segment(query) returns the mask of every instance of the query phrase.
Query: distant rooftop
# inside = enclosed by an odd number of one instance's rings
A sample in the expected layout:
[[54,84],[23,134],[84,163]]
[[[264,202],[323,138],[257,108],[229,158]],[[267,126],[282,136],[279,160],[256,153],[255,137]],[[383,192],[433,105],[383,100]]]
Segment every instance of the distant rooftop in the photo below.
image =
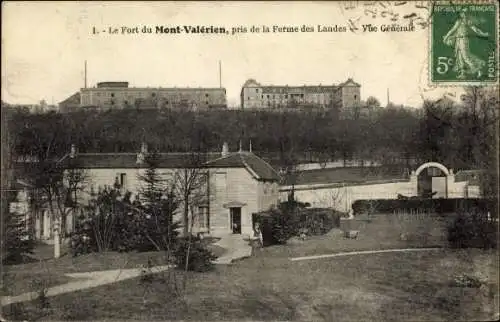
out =
[[108,89],[117,89],[140,90],[147,90],[145,89],[154,90],[180,90],[178,89],[187,90],[197,90],[201,89],[206,90],[225,90],[225,88],[219,87],[187,87],[189,86],[181,87],[162,87],[158,86],[144,87],[129,87],[129,82],[121,81],[108,81],[104,82],[99,82],[96,87],[90,87],[82,88],[82,90]]
[[249,87],[261,87],[265,91],[267,91],[271,93],[276,92],[287,92],[293,89],[302,89],[307,92],[322,92],[326,90],[336,90],[342,87],[347,86],[355,86],[360,87],[361,85],[355,82],[352,78],[348,78],[346,81],[341,83],[337,85],[333,84],[329,84],[323,85],[324,84],[314,85],[305,85],[307,84],[299,85],[272,85],[274,84],[267,85],[263,85],[259,83],[254,79],[249,79],[243,84],[242,88]]
[[285,186],[293,184],[298,185],[327,184],[343,183],[350,184],[363,183],[373,181],[398,180],[404,180],[409,178],[409,176],[403,169],[394,167],[386,167],[377,166],[373,167],[353,167],[331,168],[319,169],[300,171],[298,173],[287,176],[284,181]]

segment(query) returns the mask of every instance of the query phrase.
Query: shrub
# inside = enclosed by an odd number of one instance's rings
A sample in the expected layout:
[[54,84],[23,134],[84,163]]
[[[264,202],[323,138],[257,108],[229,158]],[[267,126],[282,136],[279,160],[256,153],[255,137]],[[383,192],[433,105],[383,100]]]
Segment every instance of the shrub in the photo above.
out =
[[455,248],[481,248],[485,249],[496,248],[497,244],[497,234],[498,226],[496,222],[487,217],[484,213],[478,212],[459,212],[456,217],[447,228],[447,237],[450,247]]
[[460,274],[462,275],[455,276],[455,277],[452,283],[452,286],[468,288],[477,288],[482,287],[483,283],[479,278],[465,274]]
[[73,256],[94,252],[113,251],[147,251],[164,250],[174,243],[177,233],[178,223],[171,220],[174,208],[169,199],[162,199],[155,203],[150,203],[143,205],[139,202],[132,204],[127,193],[123,198],[117,189],[106,189],[98,194],[83,210],[85,214],[80,216],[75,230],[71,235],[71,247]]
[[74,231],[70,235],[71,245],[71,253],[73,257],[90,253],[97,251],[97,245],[93,237],[94,233],[91,228],[91,226],[88,219],[85,219],[84,216],[80,216],[78,220]]
[[273,208],[268,211],[257,214],[253,218],[254,223],[259,223],[262,231],[264,246],[276,244],[286,244],[287,240],[297,235],[301,232],[306,232],[311,235],[319,235],[324,234],[336,227],[340,227],[340,214],[330,209],[315,208],[309,209],[302,207],[294,207],[294,205],[289,203],[283,203],[277,208]]
[[304,209],[300,211],[299,229],[307,231],[309,235],[321,235],[326,233],[332,229],[340,227],[340,213],[336,213],[334,210],[328,209],[315,208],[311,209]]
[[300,227],[300,221],[296,212],[294,208],[286,208],[281,210],[272,212],[271,229],[274,242],[278,244],[285,244],[288,239],[294,236],[298,235]]
[[211,270],[213,267],[213,262],[217,257],[209,250],[204,242],[197,237],[192,236],[191,238],[180,238],[174,251],[174,254],[177,268],[182,269],[182,270],[186,269],[186,259],[187,261],[187,270],[191,271],[200,272],[205,272]]
[[[1,254],[2,264],[17,264],[21,263],[25,260],[27,255],[32,254],[35,244],[32,231],[27,231],[26,226],[30,224],[25,215],[16,211],[10,211],[9,206],[10,202],[2,203],[2,223]],[[15,201],[16,196],[9,196],[9,201]]]

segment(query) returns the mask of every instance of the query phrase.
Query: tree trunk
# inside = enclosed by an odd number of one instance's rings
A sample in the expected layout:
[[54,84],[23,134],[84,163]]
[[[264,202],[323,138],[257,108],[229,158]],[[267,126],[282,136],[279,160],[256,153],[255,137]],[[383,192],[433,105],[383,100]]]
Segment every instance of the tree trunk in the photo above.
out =
[[[54,258],[59,258],[61,254],[60,253],[60,246],[61,246],[59,230],[60,229],[56,228],[54,230]],[[58,225],[58,223],[55,224]]]
[[52,222],[52,228],[54,247],[54,258],[59,258],[60,256],[60,236],[59,231],[60,227],[59,216],[55,211],[56,207],[55,208],[51,201],[49,201],[49,205],[51,214]]
[[189,230],[189,198],[188,196],[184,196],[184,202],[183,221],[183,234],[184,236],[188,236]]

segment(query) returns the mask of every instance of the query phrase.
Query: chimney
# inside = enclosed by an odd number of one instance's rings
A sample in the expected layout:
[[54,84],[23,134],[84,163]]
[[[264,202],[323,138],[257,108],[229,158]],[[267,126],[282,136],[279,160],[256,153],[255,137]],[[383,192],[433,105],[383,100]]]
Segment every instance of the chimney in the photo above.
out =
[[221,152],[222,157],[228,156],[229,154],[229,149],[228,144],[229,143],[225,142],[223,144],[222,150],[222,154]]
[[71,144],[70,153],[70,158],[75,158],[76,154],[76,148],[75,144]]
[[147,152],[147,144],[144,142],[143,141],[141,145],[141,149],[140,151],[137,155],[137,159],[136,163],[139,164],[143,163],[145,159]]

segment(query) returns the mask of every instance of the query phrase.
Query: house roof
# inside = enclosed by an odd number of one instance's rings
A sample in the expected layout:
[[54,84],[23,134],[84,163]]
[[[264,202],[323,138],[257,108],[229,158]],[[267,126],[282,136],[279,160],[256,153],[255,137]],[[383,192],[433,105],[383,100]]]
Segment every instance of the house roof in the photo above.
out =
[[285,186],[293,184],[298,185],[323,184],[338,183],[361,183],[373,181],[388,180],[399,180],[408,179],[409,176],[400,168],[396,168],[378,167],[351,167],[333,168],[319,169],[300,171],[299,173],[287,175],[284,181]]
[[251,85],[260,86],[260,85],[256,80],[251,78],[251,79],[246,80],[242,87],[246,87]]
[[339,87],[332,85],[305,85],[303,86],[266,86],[262,87],[262,91],[264,94],[275,93],[296,93],[294,92],[301,93],[321,93],[337,91]]
[[76,92],[64,100],[59,103],[61,105],[67,105],[69,104],[76,105],[80,104],[80,96],[81,98],[80,92]]
[[340,87],[347,86],[349,85],[358,87],[362,86],[360,84],[355,82],[352,78],[348,78],[346,81],[338,85]]
[[233,168],[242,167],[247,169],[255,178],[259,180],[270,181],[278,181],[280,177],[277,171],[268,163],[259,157],[254,154],[250,152],[238,152],[236,153],[231,153],[224,157],[219,158],[215,160],[207,162],[207,167],[222,168]]
[[335,91],[345,86],[355,86],[360,87],[361,85],[355,82],[352,78],[348,78],[347,80],[337,85],[304,85],[300,86],[294,85],[289,86],[287,85],[262,85],[254,79],[249,79],[243,84],[242,89],[246,87],[261,87],[264,93],[286,93],[293,89],[300,89],[305,92],[310,93],[322,93],[328,91]]
[[[77,153],[75,158],[69,158],[69,153],[65,158],[66,163],[72,162],[73,165],[84,168],[143,168],[147,165],[143,163],[137,163],[138,153]],[[202,154],[184,153],[158,153],[157,155],[158,168],[182,168],[189,164],[196,165],[201,164],[220,157],[220,153],[206,153]]]

